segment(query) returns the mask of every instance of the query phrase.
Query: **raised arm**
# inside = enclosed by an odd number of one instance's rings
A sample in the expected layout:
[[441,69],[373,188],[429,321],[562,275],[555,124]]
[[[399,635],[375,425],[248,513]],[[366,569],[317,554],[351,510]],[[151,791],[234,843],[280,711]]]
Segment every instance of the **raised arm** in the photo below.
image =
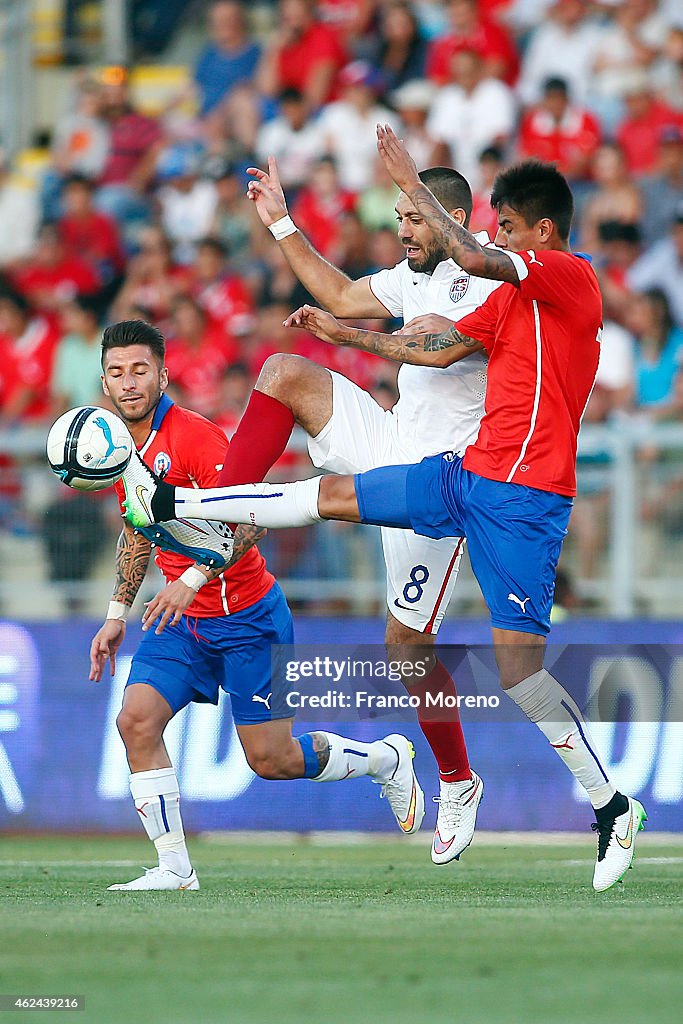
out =
[[340,323],[329,313],[306,304],[291,315],[285,322],[286,326],[303,328],[322,340],[335,345],[354,347],[394,361],[439,368],[444,368],[484,347],[481,342],[458,331],[456,324],[440,333],[406,334],[387,334],[354,328]]
[[[372,292],[368,276],[354,281],[326,260],[312,246],[299,229],[277,241],[291,268],[308,292],[335,315],[348,318],[387,318],[390,314]],[[248,186],[247,197],[254,202],[261,221],[266,228],[288,216],[286,200],[280,182],[275,159],[270,157],[268,161],[268,172],[255,167],[248,168],[248,173],[253,177]]]
[[415,164],[404,145],[397,137],[389,125],[377,125],[377,144],[379,153],[388,172],[398,186],[411,201],[441,244],[455,262],[472,276],[488,279],[504,281],[519,286],[519,279],[515,266],[509,256],[502,250],[482,246],[473,235],[451,217],[429,189],[420,181]]

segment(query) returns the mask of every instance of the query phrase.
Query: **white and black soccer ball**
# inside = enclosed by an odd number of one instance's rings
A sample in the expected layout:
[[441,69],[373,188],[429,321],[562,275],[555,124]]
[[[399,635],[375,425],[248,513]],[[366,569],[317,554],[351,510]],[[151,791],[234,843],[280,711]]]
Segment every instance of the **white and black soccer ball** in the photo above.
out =
[[47,459],[54,474],[68,486],[81,491],[99,491],[112,485],[120,478],[129,463],[133,450],[133,440],[124,422],[110,411],[95,407],[82,407],[68,411],[58,418],[52,426],[47,437]]

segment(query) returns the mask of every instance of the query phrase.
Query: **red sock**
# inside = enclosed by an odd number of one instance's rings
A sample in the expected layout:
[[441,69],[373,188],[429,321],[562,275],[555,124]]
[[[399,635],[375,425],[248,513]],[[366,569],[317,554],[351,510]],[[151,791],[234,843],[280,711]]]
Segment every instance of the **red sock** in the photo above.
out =
[[292,411],[278,400],[255,389],[236,431],[230,443],[217,486],[225,486],[261,482],[267,473],[283,453],[291,435],[295,421]]
[[[457,707],[448,708],[437,705],[427,708],[423,698],[418,713],[418,721],[436,759],[439,769],[440,779],[445,782],[463,781],[469,779],[471,774],[466,745]],[[435,667],[430,674],[423,682],[420,689],[434,697],[441,693],[444,697],[456,695],[455,685],[448,671],[442,663],[437,659]]]

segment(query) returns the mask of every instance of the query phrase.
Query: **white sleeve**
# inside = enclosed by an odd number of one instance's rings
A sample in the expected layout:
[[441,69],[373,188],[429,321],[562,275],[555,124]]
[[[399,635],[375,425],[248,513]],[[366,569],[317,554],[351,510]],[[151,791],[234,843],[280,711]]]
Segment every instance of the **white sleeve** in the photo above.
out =
[[401,318],[403,314],[403,290],[402,283],[403,273],[402,269],[403,264],[399,264],[394,267],[385,269],[371,275],[369,284],[374,295],[394,317]]

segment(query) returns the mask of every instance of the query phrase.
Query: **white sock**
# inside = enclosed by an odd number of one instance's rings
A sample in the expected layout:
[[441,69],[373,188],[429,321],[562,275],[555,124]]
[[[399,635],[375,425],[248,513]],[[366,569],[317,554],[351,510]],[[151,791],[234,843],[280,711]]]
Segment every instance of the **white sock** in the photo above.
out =
[[186,877],[191,873],[192,869],[186,845],[179,805],[180,795],[175,768],[169,767],[130,774],[130,791],[141,821],[149,837],[154,843],[158,853],[160,866],[169,868],[177,874]]
[[594,808],[604,807],[617,791],[607,776],[598,758],[596,749],[580,710],[564,687],[549,673],[543,669],[505,691],[539,728],[575,777],[586,791]]
[[305,480],[282,484],[257,483],[209,489],[199,491],[193,488],[176,487],[175,504],[176,516],[184,518],[199,518],[273,528],[305,526],[322,520],[318,510],[318,500],[321,476]]
[[343,780],[367,775],[378,781],[386,781],[397,767],[397,754],[393,747],[381,741],[366,743],[327,732],[322,733],[316,730],[317,734],[326,737],[330,750],[328,763],[320,774],[311,780],[317,782],[326,782]]

